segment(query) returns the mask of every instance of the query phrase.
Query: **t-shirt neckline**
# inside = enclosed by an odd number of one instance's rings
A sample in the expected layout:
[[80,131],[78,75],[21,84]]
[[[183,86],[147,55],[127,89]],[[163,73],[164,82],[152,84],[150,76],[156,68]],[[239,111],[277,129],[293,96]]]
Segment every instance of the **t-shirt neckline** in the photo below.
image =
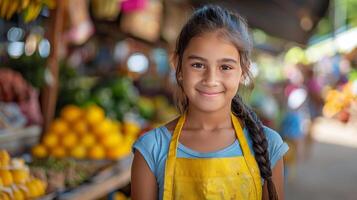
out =
[[[224,153],[231,150],[237,145],[239,145],[237,137],[234,142],[226,147],[225,147],[222,149],[216,151],[210,152],[199,152],[192,149],[186,146],[179,142],[178,143],[178,148],[184,152],[192,156],[197,157],[206,158],[215,156],[215,155]],[[171,141],[172,135],[165,125],[161,126],[161,129],[163,129],[163,132],[168,135],[168,136]],[[243,130],[244,133],[246,131],[244,127]]]

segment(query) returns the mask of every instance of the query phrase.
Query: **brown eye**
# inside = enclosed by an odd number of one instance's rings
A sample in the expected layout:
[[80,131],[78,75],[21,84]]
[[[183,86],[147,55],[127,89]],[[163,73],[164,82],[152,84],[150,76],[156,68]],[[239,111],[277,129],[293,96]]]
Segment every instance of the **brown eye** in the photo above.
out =
[[222,65],[221,68],[221,70],[229,70],[233,68],[227,65]]
[[191,66],[195,68],[200,69],[204,68],[204,65],[201,63],[195,63],[191,65]]

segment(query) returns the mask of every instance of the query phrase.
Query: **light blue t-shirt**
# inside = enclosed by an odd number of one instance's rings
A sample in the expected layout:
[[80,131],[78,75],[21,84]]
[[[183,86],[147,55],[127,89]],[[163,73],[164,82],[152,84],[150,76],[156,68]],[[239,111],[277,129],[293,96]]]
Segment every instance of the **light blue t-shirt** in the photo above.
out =
[[[168,129],[164,126],[161,126],[146,133],[137,139],[133,146],[133,151],[136,149],[142,154],[148,165],[150,169],[156,178],[159,190],[159,199],[161,200],[163,195],[165,165],[170,142],[172,136]],[[177,157],[186,158],[204,158],[227,157],[242,156],[242,151],[239,144],[237,138],[234,143],[223,149],[213,152],[206,153],[202,153],[192,150],[180,143],[178,145],[177,153]],[[272,168],[275,166],[276,162],[282,158],[289,148],[287,144],[283,142],[281,136],[276,132],[268,127],[264,127],[264,132],[266,136],[268,143],[268,150],[271,164]],[[251,152],[255,153],[252,148],[252,141],[246,128],[244,128],[243,131],[248,141]]]

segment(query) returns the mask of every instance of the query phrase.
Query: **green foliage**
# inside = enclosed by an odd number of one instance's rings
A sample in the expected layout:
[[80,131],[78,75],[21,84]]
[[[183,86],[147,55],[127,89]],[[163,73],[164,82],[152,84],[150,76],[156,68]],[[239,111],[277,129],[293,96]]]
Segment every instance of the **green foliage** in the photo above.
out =
[[14,58],[10,58],[8,62],[1,66],[3,66],[8,67],[21,73],[24,78],[25,79],[33,86],[38,89],[44,86],[45,81],[44,76],[45,78],[45,71],[46,63],[47,59],[40,57],[38,53],[36,53],[30,56],[23,55],[20,57],[16,59]]

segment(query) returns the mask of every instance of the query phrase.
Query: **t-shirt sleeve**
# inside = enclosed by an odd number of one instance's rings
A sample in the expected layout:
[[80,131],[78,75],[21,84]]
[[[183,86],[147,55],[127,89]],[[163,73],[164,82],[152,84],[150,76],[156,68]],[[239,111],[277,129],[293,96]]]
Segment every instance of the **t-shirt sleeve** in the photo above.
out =
[[134,154],[136,149],[137,150],[141,153],[148,165],[151,171],[155,174],[156,168],[155,159],[156,161],[156,147],[157,145],[156,144],[155,129],[152,130],[143,134],[143,135],[139,137],[133,145],[132,150]]
[[284,142],[279,134],[275,131],[267,127],[264,127],[264,132],[268,141],[268,149],[271,166],[272,168],[276,165],[277,161],[279,161],[289,149],[288,145]]

